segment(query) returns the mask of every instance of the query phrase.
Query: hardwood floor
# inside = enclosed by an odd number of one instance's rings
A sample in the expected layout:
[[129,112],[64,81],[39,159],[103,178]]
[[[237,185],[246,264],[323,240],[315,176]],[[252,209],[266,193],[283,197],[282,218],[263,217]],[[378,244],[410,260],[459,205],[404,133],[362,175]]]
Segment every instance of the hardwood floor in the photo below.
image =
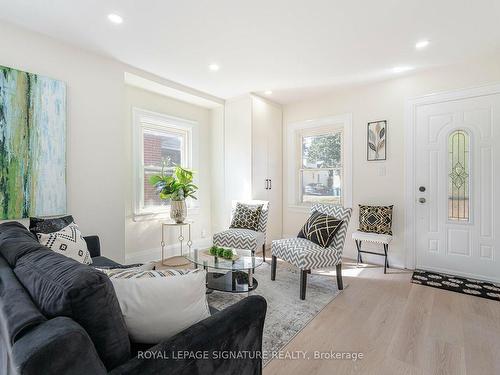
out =
[[[350,285],[336,298],[283,349],[289,351],[306,351],[311,360],[273,360],[264,369],[264,375],[369,374],[453,374],[486,375],[500,374],[500,302],[409,283],[412,273],[402,270],[389,269],[387,274],[383,275],[383,268],[376,266],[366,266],[362,269],[355,269],[355,263],[345,263],[344,268],[344,283]],[[313,360],[314,352],[362,352],[365,358],[356,360]]]

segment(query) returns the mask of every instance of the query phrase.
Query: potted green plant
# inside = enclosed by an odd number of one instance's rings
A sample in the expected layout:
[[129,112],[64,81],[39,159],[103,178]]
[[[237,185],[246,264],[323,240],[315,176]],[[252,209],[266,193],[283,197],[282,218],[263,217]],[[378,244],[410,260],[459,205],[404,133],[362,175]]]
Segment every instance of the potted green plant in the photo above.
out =
[[165,166],[163,166],[161,175],[154,175],[150,177],[149,181],[151,185],[155,186],[159,194],[160,199],[165,200],[170,200],[171,205],[170,216],[176,223],[183,223],[187,215],[186,199],[189,198],[197,199],[195,195],[194,195],[199,188],[193,184],[193,171],[188,170],[183,168],[176,164],[172,175],[165,175]]

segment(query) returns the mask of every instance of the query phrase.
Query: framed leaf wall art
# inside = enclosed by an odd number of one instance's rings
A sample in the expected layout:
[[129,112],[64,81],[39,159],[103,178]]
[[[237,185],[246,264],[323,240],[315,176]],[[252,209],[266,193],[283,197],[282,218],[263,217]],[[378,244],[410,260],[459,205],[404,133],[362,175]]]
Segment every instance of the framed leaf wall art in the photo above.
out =
[[387,120],[381,121],[369,122],[367,128],[367,161],[377,161],[386,160],[387,152]]

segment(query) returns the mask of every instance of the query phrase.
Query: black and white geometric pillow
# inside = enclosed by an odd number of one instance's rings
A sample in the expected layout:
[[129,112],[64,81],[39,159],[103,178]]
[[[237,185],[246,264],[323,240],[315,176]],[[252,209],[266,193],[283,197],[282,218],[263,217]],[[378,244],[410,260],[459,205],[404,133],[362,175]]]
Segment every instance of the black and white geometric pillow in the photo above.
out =
[[234,228],[247,229],[251,230],[258,231],[259,226],[259,222],[261,215],[263,205],[250,205],[239,203],[237,203],[236,207],[231,223],[230,228]]
[[387,206],[373,206],[359,205],[359,230],[364,232],[368,232],[382,234],[392,235],[392,221],[393,205]]
[[66,256],[84,264],[92,264],[92,259],[88,250],[86,241],[82,236],[78,226],[73,222],[59,231],[45,234],[43,233],[37,233],[38,241],[43,245],[56,252]]
[[343,221],[334,217],[315,211],[311,215],[302,228],[298,235],[299,238],[304,238],[325,248],[329,247],[333,241],[335,235],[339,229]]

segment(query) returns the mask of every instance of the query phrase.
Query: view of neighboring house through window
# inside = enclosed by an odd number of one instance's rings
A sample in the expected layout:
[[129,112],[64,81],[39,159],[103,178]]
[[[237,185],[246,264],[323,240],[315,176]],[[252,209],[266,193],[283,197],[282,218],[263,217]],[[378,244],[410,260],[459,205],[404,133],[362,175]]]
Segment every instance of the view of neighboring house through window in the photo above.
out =
[[343,204],[343,160],[342,156],[343,144],[343,135],[341,130],[334,131],[326,129],[320,130],[321,129],[300,134],[300,145],[301,165],[299,170],[300,194],[299,198],[301,203],[311,203],[318,202],[338,204]]
[[137,186],[135,212],[137,214],[164,213],[169,202],[160,199],[155,187],[150,184],[149,180],[152,175],[161,174],[172,175],[175,164],[185,167],[190,167],[191,131],[191,124],[182,124],[182,120],[171,118],[167,116],[148,112],[137,109],[135,113],[136,123],[136,129],[135,133],[137,138],[136,151],[136,176]]
[[148,210],[168,203],[160,199],[157,191],[149,182],[150,177],[156,174],[160,174],[163,170],[166,175],[173,175],[173,165],[186,165],[185,160],[185,152],[186,134],[179,133],[173,129],[166,128],[161,131],[143,128],[143,139],[144,161],[143,176],[144,195],[143,199],[144,205],[144,209]]

